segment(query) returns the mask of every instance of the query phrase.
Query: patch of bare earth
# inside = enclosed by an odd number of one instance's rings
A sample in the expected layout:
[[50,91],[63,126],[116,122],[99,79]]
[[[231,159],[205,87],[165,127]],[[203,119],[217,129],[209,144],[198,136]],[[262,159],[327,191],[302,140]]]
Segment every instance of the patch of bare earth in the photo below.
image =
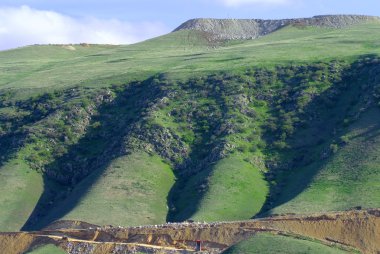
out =
[[[0,234],[0,249],[5,250],[10,254],[23,252],[34,246],[46,243],[52,243],[71,253],[134,253],[138,251],[145,253],[189,253],[195,250],[196,240],[201,240],[206,253],[220,253],[226,248],[259,232],[268,232],[287,235],[294,237],[304,237],[317,240],[327,245],[333,245],[348,250],[357,249],[364,253],[376,254],[380,253],[380,209],[358,211],[356,210],[351,211],[303,216],[293,215],[285,215],[260,219],[244,221],[209,223],[171,223],[163,225],[147,226],[125,228],[108,226],[100,227],[88,224],[76,222],[57,223],[55,227],[39,232],[21,233],[6,233]],[[62,228],[57,225],[77,225],[76,229]]]

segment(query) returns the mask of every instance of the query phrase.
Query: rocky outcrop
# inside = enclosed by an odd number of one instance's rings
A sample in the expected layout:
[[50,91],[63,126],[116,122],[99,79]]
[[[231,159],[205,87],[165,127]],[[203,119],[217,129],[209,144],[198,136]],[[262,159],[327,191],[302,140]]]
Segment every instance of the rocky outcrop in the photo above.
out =
[[246,39],[255,39],[273,32],[288,25],[305,26],[313,26],[335,28],[341,28],[360,23],[375,21],[380,21],[380,17],[357,15],[325,15],[321,16],[315,16],[311,18],[286,19],[274,20],[250,19],[192,19],[184,23],[173,31],[186,30],[195,30],[209,33],[214,39],[221,40]]

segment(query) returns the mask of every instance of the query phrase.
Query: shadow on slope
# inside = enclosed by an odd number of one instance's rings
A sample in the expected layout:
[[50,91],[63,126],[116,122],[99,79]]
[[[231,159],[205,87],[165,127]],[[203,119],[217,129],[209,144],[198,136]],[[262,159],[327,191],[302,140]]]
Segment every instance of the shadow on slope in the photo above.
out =
[[[349,139],[353,140],[352,129],[356,123],[356,128],[367,130],[361,133],[362,139],[367,141],[377,135],[379,128],[378,115],[377,111],[368,112],[370,108],[377,104],[374,101],[374,88],[380,78],[379,74],[380,67],[377,56],[365,56],[345,70],[342,81],[335,84],[312,101],[300,116],[305,124],[297,127],[294,135],[287,139],[288,148],[280,151],[285,166],[272,169],[267,176],[268,181],[276,180],[277,184],[271,186],[271,194],[258,217],[266,216],[271,213],[301,213],[349,209],[355,206],[368,206],[371,202],[362,202],[360,196],[369,194],[357,189],[357,184],[367,185],[369,175],[376,178],[380,176],[363,169],[366,156],[370,156],[371,152],[361,147],[369,144],[358,140],[357,148],[348,146]],[[314,195],[309,195],[303,203],[297,198],[315,187],[316,191]],[[326,201],[319,204],[321,197],[331,196],[331,200],[335,199],[335,205]],[[366,191],[375,192],[377,188],[372,184]],[[348,164],[344,165],[344,161],[356,164],[356,168]],[[355,196],[357,200],[350,200],[349,195]],[[377,207],[380,203],[372,202],[373,206]],[[283,205],[288,203],[292,205],[284,208]],[[331,180],[318,182],[322,178]],[[340,151],[350,149],[346,154]],[[354,178],[360,182],[355,184]],[[337,185],[332,188],[331,183]]]
[[[123,147],[124,137],[136,127],[135,123],[144,118],[148,105],[159,99],[162,94],[158,86],[153,86],[150,79],[142,83],[136,82],[131,84],[115,98],[113,102],[105,105],[101,105],[96,116],[91,119],[92,124],[87,131],[84,137],[80,139],[78,143],[69,147],[68,152],[45,167],[44,180],[44,192],[30,217],[21,230],[33,230],[41,228],[62,217],[73,209],[114,158],[118,157],[124,154]],[[92,181],[88,182],[82,186],[82,192],[72,196],[72,188],[82,181],[91,174],[96,174],[91,177]],[[69,196],[71,201],[65,206],[60,206],[60,210],[56,209],[54,214],[48,214],[52,209],[60,205]]]
[[[181,84],[179,93],[183,104],[168,106],[173,108],[169,115],[174,116],[173,121],[179,125],[176,129],[181,130],[186,140],[193,140],[189,144],[190,153],[186,159],[177,166],[177,181],[168,198],[170,210],[166,220],[170,221],[182,221],[190,219],[213,221],[249,218],[260,209],[267,193],[265,185],[262,181],[261,172],[247,161],[246,156],[253,155],[247,151],[247,141],[245,137],[249,131],[247,127],[254,119],[254,113],[247,102],[248,84],[242,84],[244,78],[239,75],[223,73],[192,79],[185,84]],[[249,182],[255,185],[249,187]]]
[[220,92],[215,89],[220,83],[209,76],[194,78],[180,84],[175,88],[176,92],[176,96],[170,103],[167,108],[172,110],[167,114],[171,117],[170,122],[175,123],[168,127],[176,132],[186,143],[189,152],[179,161],[175,163],[175,172],[177,180],[170,192],[168,198],[169,212],[167,215],[167,221],[183,221],[189,218],[196,213],[199,208],[201,201],[208,189],[208,179],[213,170],[213,164],[224,157],[226,142],[222,139],[226,134],[219,130],[224,123],[227,116],[228,108],[225,101],[222,97]]

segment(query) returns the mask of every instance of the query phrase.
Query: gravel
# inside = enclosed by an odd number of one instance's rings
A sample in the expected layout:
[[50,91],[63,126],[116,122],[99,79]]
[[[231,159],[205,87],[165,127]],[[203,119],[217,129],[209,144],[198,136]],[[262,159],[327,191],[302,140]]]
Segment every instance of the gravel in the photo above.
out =
[[205,32],[210,34],[214,40],[223,40],[246,39],[255,39],[266,35],[288,25],[303,26],[312,26],[334,28],[343,28],[351,25],[373,21],[380,21],[380,17],[359,15],[323,15],[321,16],[315,16],[311,18],[284,19],[276,20],[248,19],[192,19],[187,21],[174,30],[173,32],[183,30],[195,30]]

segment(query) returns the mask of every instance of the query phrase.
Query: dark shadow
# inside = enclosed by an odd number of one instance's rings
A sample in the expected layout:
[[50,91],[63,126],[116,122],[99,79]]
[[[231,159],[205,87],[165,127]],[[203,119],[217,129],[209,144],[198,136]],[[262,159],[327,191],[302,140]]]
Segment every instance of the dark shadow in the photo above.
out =
[[[195,124],[194,131],[199,138],[190,146],[191,152],[182,164],[176,165],[175,173],[177,180],[170,191],[167,199],[169,210],[166,220],[170,222],[179,222],[190,218],[198,209],[201,201],[208,188],[207,178],[212,171],[212,165],[219,159],[216,155],[223,149],[223,138],[227,133],[215,134],[227,118],[228,110],[226,103],[222,98],[221,92],[223,89],[216,91],[215,87],[225,85],[221,79],[217,79],[218,75],[206,77],[204,81],[206,85],[197,86],[196,81],[191,79],[187,84],[180,86],[189,94],[193,93],[198,96],[203,92],[210,96],[206,96],[209,100],[212,98],[221,114],[221,117],[211,117],[213,112],[204,112],[202,117],[193,117],[187,120]],[[195,108],[193,110],[198,113],[203,110]]]
[[[267,174],[267,178],[268,182],[276,178],[279,185],[270,187],[270,194],[265,204],[258,215],[253,217],[259,218],[270,215],[270,210],[287,202],[293,199],[305,190],[309,185],[314,177],[329,161],[334,155],[329,149],[330,144],[335,143],[339,143],[339,137],[346,134],[348,126],[343,123],[345,118],[352,117],[353,113],[357,113],[367,102],[366,101],[373,91],[369,88],[362,88],[363,83],[367,83],[370,87],[376,85],[375,81],[380,79],[380,64],[373,60],[379,58],[375,55],[366,55],[361,58],[349,66],[344,72],[343,79],[312,100],[305,109],[303,114],[297,115],[307,125],[297,126],[293,135],[287,139],[287,144],[290,148],[279,151],[279,153],[290,162],[286,169],[278,168],[271,171]],[[374,135],[378,135],[378,127],[374,127],[371,131]],[[298,184],[291,186],[287,184],[291,179]],[[328,154],[325,158],[320,157],[323,150]],[[353,106],[353,98],[356,102]],[[364,133],[363,135],[368,135],[371,133]]]
[[[98,114],[91,119],[91,123],[84,137],[80,139],[77,143],[68,148],[68,152],[45,167],[44,178],[44,191],[37,204],[32,214],[22,228],[22,230],[37,230],[42,228],[54,221],[62,217],[73,209],[113,159],[124,154],[123,147],[124,137],[134,130],[135,123],[143,119],[151,105],[164,95],[159,86],[150,79],[141,83],[135,82],[128,85],[123,91],[119,92],[116,97],[112,102],[101,105],[98,109]],[[80,195],[76,196],[72,196],[71,189],[78,185],[78,183],[84,183],[81,187]],[[69,203],[65,201],[69,199]]]
[[[170,191],[167,200],[169,208],[166,221],[171,222],[179,222],[188,219],[197,211],[203,196],[207,191],[207,178],[211,172],[211,162],[207,156],[208,155],[201,155],[199,151],[205,147],[211,147],[207,143],[207,138],[202,139],[202,141],[196,145],[192,147],[192,151],[187,159],[186,159],[184,164],[179,165],[177,170],[174,171],[177,179]],[[204,188],[199,188],[204,184]]]

